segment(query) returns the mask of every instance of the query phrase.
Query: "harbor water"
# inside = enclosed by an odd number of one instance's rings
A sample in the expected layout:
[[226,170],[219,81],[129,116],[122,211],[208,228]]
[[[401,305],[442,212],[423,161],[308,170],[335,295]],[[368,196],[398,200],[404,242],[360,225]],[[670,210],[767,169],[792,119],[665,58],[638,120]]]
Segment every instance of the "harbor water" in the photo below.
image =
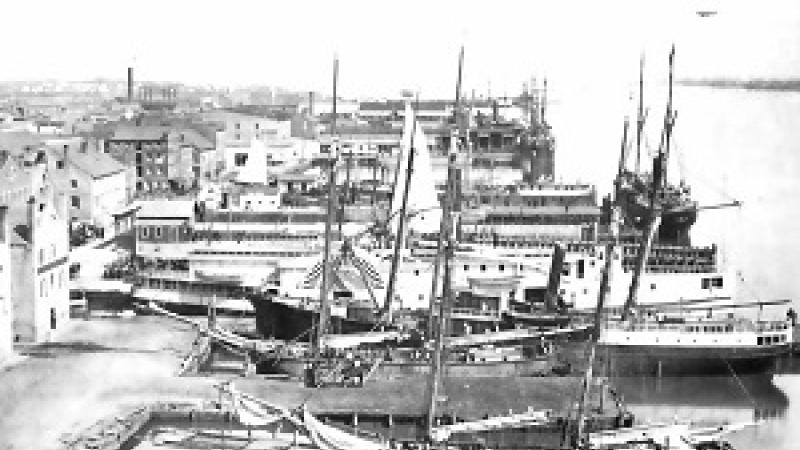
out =
[[[673,183],[683,179],[691,186],[693,195],[700,205],[713,205],[740,200],[742,207],[702,211],[692,231],[693,245],[718,245],[722,268],[737,275],[737,298],[743,302],[793,299],[795,310],[800,294],[800,266],[793,261],[800,252],[800,236],[796,232],[800,212],[800,93],[756,91],[699,87],[676,87],[675,102],[678,116],[675,127],[675,144],[670,155],[669,178]],[[783,372],[771,378],[708,377],[616,380],[619,387],[638,418],[654,421],[681,419],[743,422],[764,419],[760,426],[740,431],[731,438],[737,449],[797,449],[800,438],[800,404],[800,375],[794,361],[783,361]],[[625,113],[635,119],[634,102],[626,102],[629,94],[587,87],[583,89],[566,89],[556,93],[550,116],[558,142],[556,170],[565,180],[577,178],[597,183],[600,193],[609,191],[618,160]],[[663,85],[653,81],[647,90],[649,114],[644,151],[656,151],[663,118],[666,95]],[[779,319],[787,312],[785,307],[754,308],[746,314]]]

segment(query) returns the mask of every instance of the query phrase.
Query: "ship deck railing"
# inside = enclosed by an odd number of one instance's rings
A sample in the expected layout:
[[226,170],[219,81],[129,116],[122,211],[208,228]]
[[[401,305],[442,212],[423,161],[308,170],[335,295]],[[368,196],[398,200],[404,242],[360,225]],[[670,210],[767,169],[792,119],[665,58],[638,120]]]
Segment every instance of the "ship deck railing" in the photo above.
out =
[[483,310],[475,308],[458,307],[451,308],[450,316],[455,318],[474,317],[485,319],[500,320],[501,316],[500,311],[496,310]]
[[769,332],[786,332],[789,328],[788,324],[784,321],[764,321],[752,322],[748,320],[729,321],[709,320],[696,320],[684,323],[643,322],[639,323],[633,322],[610,321],[605,324],[605,328],[609,330],[632,331],[663,331],[716,334],[729,333],[752,332],[760,333]]

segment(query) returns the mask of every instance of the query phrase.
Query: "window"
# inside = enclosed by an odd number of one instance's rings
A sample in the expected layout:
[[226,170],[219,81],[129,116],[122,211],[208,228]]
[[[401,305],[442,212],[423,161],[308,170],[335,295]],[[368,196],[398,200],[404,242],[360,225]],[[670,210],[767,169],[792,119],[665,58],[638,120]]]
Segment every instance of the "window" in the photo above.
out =
[[241,124],[240,123],[236,123],[235,125],[235,129],[238,130],[241,128]]
[[655,283],[651,283],[650,288],[651,290],[655,290],[656,289],[656,285]]
[[255,129],[258,130],[259,130],[260,126],[260,124],[259,123],[255,123]]
[[53,288],[55,287],[55,278],[54,273],[51,272],[50,277],[50,287]]
[[504,271],[504,265],[502,264],[501,263],[498,267],[499,271],[502,272]]
[[136,184],[136,190],[139,191],[143,190],[143,183],[141,181],[137,181]]
[[56,163],[56,168],[59,169],[63,169],[64,167],[64,161],[62,160],[57,160]]
[[80,197],[75,195],[71,196],[71,201],[72,207],[79,209],[80,209]]
[[723,278],[721,277],[716,277],[712,279],[712,286],[718,288],[724,287],[723,286]]
[[[137,165],[136,168],[136,176],[138,177],[142,177],[143,175],[143,169],[141,165]],[[141,184],[142,183],[137,183],[137,190],[140,190]]]
[[463,268],[464,271],[468,271],[469,269],[469,265],[464,265]]
[[485,272],[486,270],[486,265],[482,264],[480,266],[480,271]]
[[161,227],[155,227],[155,237],[160,238],[161,236]]
[[74,189],[78,188],[78,181],[75,179],[71,179],[71,187]]
[[245,166],[248,158],[248,154],[244,153],[235,153],[234,163],[236,167],[240,167]]
[[414,274],[415,276],[419,276],[419,272],[420,274],[419,270],[414,270]]
[[142,227],[141,230],[141,236],[146,238],[147,236],[148,238],[148,231],[149,231],[148,227]]

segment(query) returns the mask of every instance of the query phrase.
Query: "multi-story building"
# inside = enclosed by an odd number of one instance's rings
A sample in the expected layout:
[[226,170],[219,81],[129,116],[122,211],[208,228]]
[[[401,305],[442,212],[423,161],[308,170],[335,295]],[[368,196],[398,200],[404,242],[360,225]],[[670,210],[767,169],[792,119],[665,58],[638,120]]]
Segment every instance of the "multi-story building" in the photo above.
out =
[[215,143],[192,128],[177,128],[170,131],[168,137],[168,173],[171,187],[183,190],[197,187],[200,180],[213,178],[217,173],[217,151]]
[[107,143],[109,153],[125,165],[135,168],[133,182],[135,193],[150,193],[166,192],[170,190],[168,172],[169,131],[167,127],[157,126],[133,126],[125,125],[117,127]]
[[70,218],[74,222],[78,222],[93,226],[98,237],[107,238],[113,237],[119,230],[115,218],[125,211],[128,204],[126,168],[109,155],[93,149],[85,148],[77,151],[68,149],[63,155],[63,171],[58,170],[54,171],[54,177],[60,178],[62,188],[68,189]]
[[[9,240],[10,248],[9,274],[13,280],[10,290],[13,307],[13,339],[18,342],[41,342],[50,340],[69,320],[69,261],[68,214],[65,195],[57,192],[50,183],[46,171],[17,169],[18,174],[4,186],[10,205],[8,216],[10,224]],[[20,193],[31,191],[32,195],[22,199]]]
[[217,139],[222,147],[231,146],[248,146],[254,139],[262,142],[287,139],[291,136],[291,121],[280,121],[256,115],[222,110],[214,111],[201,113],[199,117],[204,122],[216,124],[219,131]]
[[217,155],[215,143],[196,131],[188,127],[156,125],[131,125],[125,124],[117,127],[107,142],[107,151],[119,161],[134,169],[132,180],[133,189],[136,194],[151,194],[166,193],[196,187],[200,179],[216,176],[217,170]]

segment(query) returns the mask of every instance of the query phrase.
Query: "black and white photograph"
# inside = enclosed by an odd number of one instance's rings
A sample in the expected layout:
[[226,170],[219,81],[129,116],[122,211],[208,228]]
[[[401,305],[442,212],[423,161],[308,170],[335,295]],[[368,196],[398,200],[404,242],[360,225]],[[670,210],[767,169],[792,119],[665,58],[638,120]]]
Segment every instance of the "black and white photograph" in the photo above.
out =
[[4,42],[0,63],[0,450],[796,450],[800,445],[800,279],[800,144],[800,2],[793,0],[439,0],[201,0],[45,0],[0,4]]

